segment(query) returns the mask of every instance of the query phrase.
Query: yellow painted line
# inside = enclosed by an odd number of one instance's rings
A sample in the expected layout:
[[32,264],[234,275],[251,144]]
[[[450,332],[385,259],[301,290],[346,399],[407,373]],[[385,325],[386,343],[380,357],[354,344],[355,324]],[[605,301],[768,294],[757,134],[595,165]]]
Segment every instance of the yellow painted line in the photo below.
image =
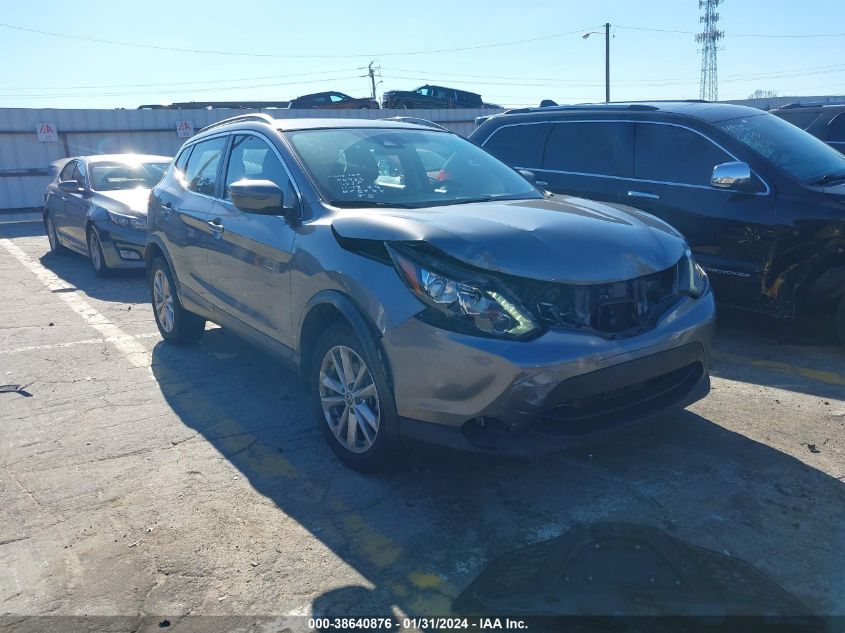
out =
[[728,362],[745,364],[764,369],[769,369],[780,372],[794,374],[815,381],[834,385],[845,386],[845,376],[834,372],[803,367],[784,362],[758,359],[753,359],[739,355],[722,352],[713,352],[713,357],[718,360]]

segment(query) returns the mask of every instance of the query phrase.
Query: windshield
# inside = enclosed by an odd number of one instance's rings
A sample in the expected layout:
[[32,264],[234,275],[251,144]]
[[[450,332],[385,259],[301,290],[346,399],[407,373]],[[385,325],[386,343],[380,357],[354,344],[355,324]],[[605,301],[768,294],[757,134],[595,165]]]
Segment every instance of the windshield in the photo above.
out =
[[151,188],[159,182],[169,166],[169,162],[124,163],[120,162],[98,162],[89,164],[91,189],[98,191],[107,191],[140,188]]
[[823,176],[845,174],[845,157],[820,140],[790,123],[770,114],[764,114],[716,122],[717,126],[796,179],[805,184],[816,184]]
[[479,148],[454,134],[423,130],[370,128],[366,129],[331,129],[305,130],[288,133],[292,144],[326,200],[336,206],[395,206],[420,207],[454,204],[462,202],[509,199],[542,198],[542,194],[516,172]]

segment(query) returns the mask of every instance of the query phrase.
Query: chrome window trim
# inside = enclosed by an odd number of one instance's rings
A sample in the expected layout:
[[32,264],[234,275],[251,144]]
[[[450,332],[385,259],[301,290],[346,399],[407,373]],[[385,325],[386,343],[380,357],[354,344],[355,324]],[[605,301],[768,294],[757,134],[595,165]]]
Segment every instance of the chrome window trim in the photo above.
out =
[[[571,123],[613,123],[662,125],[678,127],[688,130],[700,136],[720,149],[736,161],[741,160],[720,144],[701,132],[688,126],[672,122],[652,121],[643,121],[627,119],[579,119],[549,120],[515,123],[498,126],[482,143],[480,147],[484,147],[487,143],[500,129],[519,126],[549,124],[553,125]],[[546,169],[538,167],[517,167],[521,169],[525,169],[547,173],[595,177],[684,187],[732,193],[732,191],[704,185],[644,179],[633,176],[629,177],[591,173]],[[765,196],[771,194],[771,188],[765,179],[752,169],[752,173],[763,183],[766,189],[764,192],[755,192],[746,195]]]

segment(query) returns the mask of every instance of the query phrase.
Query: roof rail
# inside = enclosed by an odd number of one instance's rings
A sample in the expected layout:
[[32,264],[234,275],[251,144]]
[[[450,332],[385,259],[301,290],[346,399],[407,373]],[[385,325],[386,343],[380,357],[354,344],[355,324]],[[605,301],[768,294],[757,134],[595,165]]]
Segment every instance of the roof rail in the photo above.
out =
[[402,122],[417,125],[439,129],[445,131],[449,131],[447,128],[435,122],[425,119],[417,117],[396,116],[392,117],[384,118],[380,120]]
[[567,105],[531,107],[507,110],[503,114],[511,114],[541,112],[569,111],[576,110],[625,110],[648,111],[655,111],[660,109],[654,105],[631,103],[626,104],[620,103],[601,104],[589,104]]
[[275,119],[269,115],[264,113],[249,113],[227,118],[208,125],[198,130],[201,132],[208,130],[212,128],[231,123],[250,120],[264,122],[272,125],[275,124]]
[[793,102],[774,108],[779,110],[794,109],[807,108],[831,106],[841,106],[845,105],[845,100],[840,102]]

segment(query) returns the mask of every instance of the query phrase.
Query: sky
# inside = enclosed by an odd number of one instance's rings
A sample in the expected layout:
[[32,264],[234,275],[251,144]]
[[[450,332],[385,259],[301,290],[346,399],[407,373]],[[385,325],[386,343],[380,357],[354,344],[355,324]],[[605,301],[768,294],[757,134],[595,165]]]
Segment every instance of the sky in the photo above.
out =
[[[365,67],[372,61],[379,70],[377,91],[412,89],[429,82],[481,93],[485,101],[512,107],[537,104],[544,98],[569,103],[604,100],[604,22],[611,23],[611,100],[698,98],[701,57],[692,33],[700,29],[698,0],[601,0],[581,1],[443,0],[381,2],[321,0],[307,2],[270,0],[179,2],[169,0],[61,2],[49,0],[25,3],[4,1],[0,13],[0,45],[4,54],[0,73],[0,107],[111,108],[180,101],[285,100],[314,91],[337,90],[358,97],[371,93]],[[785,96],[845,94],[845,25],[828,17],[841,15],[841,4],[834,0],[813,0],[811,4],[789,0],[726,0],[718,7],[725,36],[718,54],[720,99],[743,99],[759,88]],[[129,45],[81,40],[73,37],[113,41]],[[19,29],[42,30],[70,38]],[[168,47],[206,52],[174,51]]]

